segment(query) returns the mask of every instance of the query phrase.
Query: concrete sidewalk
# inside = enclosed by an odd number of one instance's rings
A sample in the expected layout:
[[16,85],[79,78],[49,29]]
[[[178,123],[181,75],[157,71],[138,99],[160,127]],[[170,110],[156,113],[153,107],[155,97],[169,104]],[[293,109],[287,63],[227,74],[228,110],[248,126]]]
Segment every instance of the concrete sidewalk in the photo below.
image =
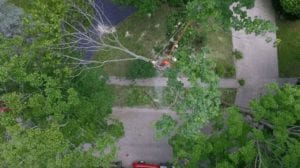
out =
[[[264,91],[264,85],[270,82],[273,78],[275,82],[279,76],[278,73],[277,48],[273,46],[273,43],[276,38],[276,33],[269,33],[263,36],[256,36],[253,34],[247,34],[242,31],[238,31],[232,30],[233,40],[233,48],[243,53],[243,58],[237,61],[236,64],[237,79],[244,79],[246,83],[244,87],[239,88],[237,94],[235,104],[244,107],[248,107],[249,103],[251,99],[259,97]],[[253,17],[256,16],[263,19],[270,20],[275,23],[275,14],[270,0],[255,0],[255,7],[249,10],[248,9],[248,14]],[[270,43],[265,42],[267,37],[273,38]]]

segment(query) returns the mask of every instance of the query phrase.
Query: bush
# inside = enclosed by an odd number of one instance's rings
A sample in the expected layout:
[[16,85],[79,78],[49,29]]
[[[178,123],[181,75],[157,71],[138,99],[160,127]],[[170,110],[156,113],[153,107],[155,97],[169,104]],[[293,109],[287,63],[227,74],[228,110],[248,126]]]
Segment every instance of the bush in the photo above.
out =
[[178,27],[177,27],[179,22],[183,23],[185,22],[185,18],[186,14],[183,12],[182,12],[176,11],[178,12],[174,12],[168,16],[167,23],[166,22],[167,28],[167,38],[171,38],[178,29]]
[[290,14],[295,16],[300,17],[300,1],[298,0],[280,0],[280,3],[283,8],[284,11]]
[[144,90],[140,88],[134,88],[134,87],[132,88],[127,90],[126,95],[125,101],[125,105],[131,107],[136,106],[140,106],[151,105],[153,101],[152,98],[147,95],[147,91]]
[[181,7],[185,5],[189,0],[167,0],[167,1],[170,6]]
[[225,77],[231,77],[235,76],[236,72],[235,66],[234,65],[230,65],[232,66],[227,67]]
[[244,86],[246,82],[245,81],[244,79],[240,79],[239,81],[238,79],[238,84],[239,82],[240,86]]
[[156,71],[152,64],[148,62],[146,62],[142,60],[135,60],[137,61],[133,61],[129,66],[128,71],[126,77],[129,79],[148,78],[153,77],[156,75]]
[[243,55],[240,51],[236,50],[234,51],[233,52],[233,56],[237,59],[242,59],[243,57]]
[[[276,12],[280,15],[284,16],[284,18],[290,20],[294,20],[300,18],[300,17],[299,13],[298,15],[292,14],[287,11],[283,7],[284,2],[282,2],[286,0],[272,0],[274,8],[275,8]],[[288,6],[287,4],[286,8]]]
[[234,77],[236,72],[235,67],[236,66],[230,65],[231,66],[226,66],[226,67],[222,65],[219,65],[215,67],[215,73],[220,77],[226,77],[224,78]]

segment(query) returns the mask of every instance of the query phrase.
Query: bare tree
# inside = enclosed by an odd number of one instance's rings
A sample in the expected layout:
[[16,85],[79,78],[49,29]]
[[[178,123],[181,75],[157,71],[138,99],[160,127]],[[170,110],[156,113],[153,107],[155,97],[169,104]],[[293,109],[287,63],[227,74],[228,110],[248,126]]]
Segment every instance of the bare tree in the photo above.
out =
[[[71,59],[77,62],[77,64],[92,64],[96,67],[100,67],[108,63],[124,61],[137,60],[141,60],[155,64],[155,61],[141,55],[139,55],[131,51],[123,45],[120,41],[117,33],[115,28],[108,19],[103,12],[103,8],[95,4],[93,0],[88,0],[87,3],[91,6],[93,10],[92,14],[89,12],[85,11],[75,4],[74,3],[69,11],[73,14],[79,14],[85,20],[81,21],[72,21],[72,23],[66,20],[64,22],[64,39],[67,39],[60,48],[65,49],[81,50],[91,52],[109,50],[114,50],[123,52],[127,55],[122,58],[117,59],[113,58],[109,58],[105,60],[101,61],[93,60],[89,58],[79,58],[72,56],[68,55],[64,55],[65,58]],[[85,26],[89,24],[89,27]]]

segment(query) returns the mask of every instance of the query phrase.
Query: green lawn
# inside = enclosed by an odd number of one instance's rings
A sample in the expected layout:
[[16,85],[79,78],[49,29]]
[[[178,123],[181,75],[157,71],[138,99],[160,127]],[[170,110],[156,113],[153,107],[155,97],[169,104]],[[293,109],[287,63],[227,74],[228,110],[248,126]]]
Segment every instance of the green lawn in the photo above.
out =
[[281,41],[279,44],[278,48],[278,52],[279,72],[281,77],[300,77],[300,20],[294,21],[290,21],[278,19],[277,21],[277,25],[279,28],[279,32],[278,30],[277,36]]
[[[156,53],[162,50],[164,45],[168,44],[167,33],[167,20],[170,15],[176,10],[166,5],[162,5],[151,17],[145,15],[135,14],[128,18],[117,27],[117,31],[121,42],[128,48],[136,53],[144,56],[150,58],[156,58]],[[230,32],[216,31],[206,31],[205,33],[207,36],[207,44],[211,51],[208,57],[212,59],[217,65],[218,69],[221,73],[223,77],[232,77],[235,75],[233,54],[232,53],[232,41]],[[127,71],[130,64],[130,62],[117,62],[105,66],[105,70],[109,75],[122,76],[126,76]],[[126,57],[126,54],[116,51],[103,51],[97,53],[96,59],[100,60],[104,60],[108,58],[122,58]],[[128,36],[124,36],[127,34]]]
[[[139,106],[156,108],[158,107],[169,106],[174,100],[174,98],[169,96],[168,89],[160,88],[160,91],[156,92],[154,87],[136,86],[117,86],[113,85],[112,87],[114,91],[115,97],[114,106],[128,107]],[[234,104],[237,90],[235,89],[221,89],[221,93],[222,93],[221,99],[222,103],[226,106],[232,105]],[[156,94],[161,93],[162,93],[161,97],[160,97]]]
[[[118,36],[123,45],[132,51],[136,53],[144,56],[149,58],[153,58],[156,56],[154,51],[159,49],[162,45],[167,43],[166,35],[167,31],[166,22],[169,14],[171,14],[172,9],[166,5],[163,5],[150,17],[146,15],[142,15],[137,13],[129,17],[117,27]],[[111,64],[105,66],[105,70],[111,75],[120,76],[125,76],[127,72],[127,69],[129,65],[129,62],[119,62]],[[116,51],[107,51],[105,52],[98,52],[96,59],[100,60],[108,58],[122,58],[126,57],[126,54]]]
[[230,32],[218,31],[208,31],[210,32],[206,33],[207,37],[207,46],[211,51],[211,53],[207,56],[210,58],[215,62],[218,70],[218,74],[223,77],[234,77],[235,75],[234,57],[232,51],[233,46],[232,45],[232,36]]
[[155,91],[153,87],[132,86],[112,86],[115,96],[114,106],[128,106],[126,107],[140,106],[153,107],[157,106],[156,102],[154,101],[155,97]]

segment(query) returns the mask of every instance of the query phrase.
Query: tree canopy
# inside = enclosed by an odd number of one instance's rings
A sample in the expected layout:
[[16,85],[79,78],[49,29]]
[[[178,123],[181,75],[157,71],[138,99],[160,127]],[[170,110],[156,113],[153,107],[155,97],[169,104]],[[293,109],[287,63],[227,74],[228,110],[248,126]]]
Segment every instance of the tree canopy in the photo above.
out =
[[69,9],[72,3],[84,4],[80,0],[76,1],[40,0],[33,3],[15,0],[11,1],[25,10],[26,14],[23,19],[22,32],[10,38],[0,35],[0,100],[7,110],[0,113],[0,160],[0,167],[109,167],[110,162],[115,160],[116,152],[115,142],[123,133],[122,123],[108,118],[111,111],[113,97],[110,89],[105,83],[105,79],[99,79],[102,70],[78,71],[73,65],[71,61],[61,55],[66,54],[71,54],[82,57],[79,52],[55,49],[63,39],[62,21],[66,18],[73,20],[81,16],[68,16]]
[[[15,5],[19,5],[26,13],[23,19],[22,32],[10,38],[0,35],[0,96],[1,106],[5,105],[6,111],[0,113],[0,151],[1,167],[109,167],[110,162],[114,160],[116,149],[114,145],[117,139],[121,137],[123,133],[122,125],[117,121],[113,120],[108,117],[111,111],[113,97],[109,88],[105,83],[105,78],[98,79],[104,73],[100,70],[89,69],[84,65],[72,66],[74,62],[63,55],[72,55],[76,58],[82,57],[81,53],[70,49],[60,50],[55,47],[65,40],[63,21],[75,22],[80,19],[81,15],[71,15],[71,6],[75,3],[83,9],[88,9],[83,0],[70,1],[50,0],[24,1],[20,0],[11,0]],[[244,114],[235,108],[229,109],[225,121],[220,106],[220,92],[218,88],[218,77],[214,72],[215,65],[205,57],[210,50],[204,47],[196,50],[189,45],[193,31],[189,29],[189,34],[184,35],[182,44],[174,55],[178,61],[166,73],[169,79],[168,83],[172,107],[177,113],[180,120],[176,120],[170,116],[164,115],[160,121],[156,123],[159,137],[167,135],[171,137],[170,143],[173,147],[175,163],[181,167],[197,167],[201,164],[219,167],[259,165],[263,166],[275,163],[298,165],[299,147],[298,137],[299,111],[299,89],[288,86],[282,89],[278,87],[273,87],[271,92],[261,99],[252,103],[251,109],[253,113],[249,122],[244,122]],[[186,23],[207,25],[216,29],[228,29],[232,27],[238,30],[244,29],[249,33],[261,33],[277,30],[272,23],[256,18],[248,17],[243,7],[250,8],[253,4],[254,0],[167,0],[168,3],[182,9],[183,19]],[[155,10],[157,6],[167,1],[157,0],[145,1],[119,0],[119,2],[133,4],[146,13]],[[214,129],[218,130],[209,137],[201,131],[209,122],[215,120]],[[193,86],[189,89],[185,89],[179,78],[185,75]],[[229,6],[236,2],[231,11]],[[294,110],[291,116],[285,114]],[[281,153],[283,148],[288,153]],[[271,115],[274,111],[279,113]]]
[[280,3],[284,10],[286,12],[292,15],[300,17],[300,1],[296,0],[280,0]]
[[[274,84],[269,86],[268,93],[259,99],[252,101],[250,110],[240,109],[236,107],[232,107],[227,109],[224,114],[212,120],[213,130],[208,133],[204,133],[199,130],[197,134],[188,134],[194,136],[189,136],[180,132],[175,134],[170,141],[175,157],[176,164],[180,167],[246,167],[300,167],[300,151],[299,153],[300,141],[300,134],[299,130],[300,126],[299,110],[300,94],[300,87],[287,85],[283,87]],[[185,133],[191,131],[182,124],[185,129]]]
[[219,0],[166,0],[168,1],[160,0],[155,0],[147,1],[147,3],[141,1],[123,0],[114,0],[117,2],[124,4],[128,4],[136,6],[139,9],[141,13],[150,13],[157,9],[157,7],[163,3],[167,3],[174,6],[181,8],[183,12],[181,14],[186,16],[186,22],[192,21],[213,27],[214,29],[219,28],[224,29],[228,29],[233,28],[237,30],[244,30],[248,33],[254,33],[258,34],[263,33],[270,31],[276,31],[276,27],[269,21],[264,20],[257,17],[252,18],[246,14],[248,13],[245,9],[253,8],[254,4],[254,0],[227,0],[223,1]]

